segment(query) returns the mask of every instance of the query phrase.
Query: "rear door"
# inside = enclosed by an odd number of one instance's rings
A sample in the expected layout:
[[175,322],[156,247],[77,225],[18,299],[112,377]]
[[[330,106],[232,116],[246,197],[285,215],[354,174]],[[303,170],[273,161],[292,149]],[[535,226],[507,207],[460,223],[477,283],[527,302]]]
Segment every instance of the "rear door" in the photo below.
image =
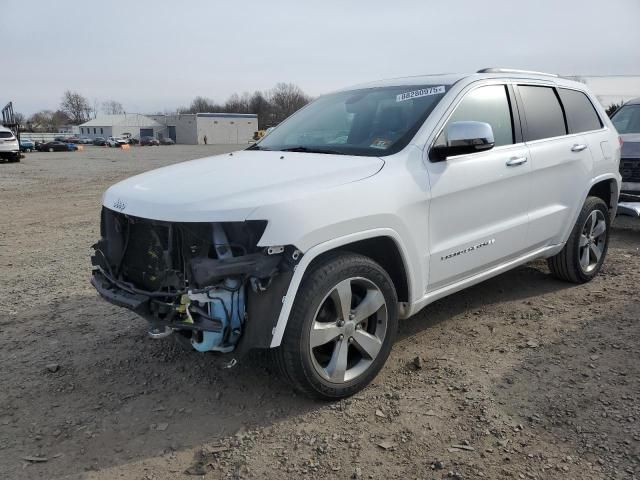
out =
[[522,140],[519,122],[511,87],[501,83],[474,87],[465,93],[442,128],[434,145],[445,141],[446,126],[455,121],[476,121],[489,123],[492,127],[496,143],[494,148],[487,151],[449,157],[444,161],[428,163],[431,196],[430,205],[429,235],[430,255],[429,289],[433,290],[459,281],[517,256],[524,250],[528,221],[528,206],[530,194],[528,151]]
[[583,135],[579,133],[572,134],[568,131],[566,115],[557,90],[554,86],[521,84],[516,87],[520,110],[523,115],[523,135],[529,150],[531,162],[531,181],[532,191],[530,209],[530,223],[527,238],[527,244],[530,249],[561,243],[564,239],[566,233],[571,229],[576,209],[581,207],[585,186],[589,184],[593,165],[589,144]]

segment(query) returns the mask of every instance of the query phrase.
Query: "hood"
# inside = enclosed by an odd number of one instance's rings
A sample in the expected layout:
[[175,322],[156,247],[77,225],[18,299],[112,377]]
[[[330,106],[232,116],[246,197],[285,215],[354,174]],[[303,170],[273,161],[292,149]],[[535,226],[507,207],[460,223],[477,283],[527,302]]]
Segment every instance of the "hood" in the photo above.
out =
[[184,162],[144,173],[125,180],[109,188],[103,198],[103,206],[129,215],[158,220],[192,222],[205,221],[243,221],[255,208],[281,202],[291,202],[309,193],[357,181],[376,174],[385,163],[381,158],[294,152],[262,151],[241,151]]
[[621,158],[640,158],[640,133],[630,133],[626,134],[621,134],[620,136],[623,142],[621,150]]

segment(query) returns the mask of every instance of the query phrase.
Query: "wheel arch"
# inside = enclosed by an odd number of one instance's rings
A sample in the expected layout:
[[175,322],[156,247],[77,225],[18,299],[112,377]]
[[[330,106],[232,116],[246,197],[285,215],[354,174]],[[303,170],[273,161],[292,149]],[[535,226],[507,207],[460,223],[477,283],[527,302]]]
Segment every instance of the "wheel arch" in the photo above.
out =
[[567,225],[562,235],[562,245],[565,244],[571,233],[571,231],[577,220],[584,203],[589,196],[595,196],[602,199],[608,206],[610,214],[610,218],[613,222],[617,211],[618,199],[620,191],[620,178],[619,174],[608,173],[594,177],[582,192],[581,202],[576,205],[572,214],[571,220]]
[[592,184],[586,196],[587,197],[592,196],[600,198],[608,205],[612,220],[614,218],[617,207],[619,192],[619,185],[615,178],[610,178],[598,179]]
[[274,328],[270,347],[274,348],[280,345],[288,321],[292,306],[305,273],[312,265],[328,255],[341,251],[362,254],[378,262],[387,272],[393,281],[400,302],[411,303],[411,266],[407,261],[407,254],[400,239],[399,235],[395,230],[387,228],[381,228],[348,235],[343,237],[336,238],[313,247],[306,252],[298,264],[286,294],[278,320]]

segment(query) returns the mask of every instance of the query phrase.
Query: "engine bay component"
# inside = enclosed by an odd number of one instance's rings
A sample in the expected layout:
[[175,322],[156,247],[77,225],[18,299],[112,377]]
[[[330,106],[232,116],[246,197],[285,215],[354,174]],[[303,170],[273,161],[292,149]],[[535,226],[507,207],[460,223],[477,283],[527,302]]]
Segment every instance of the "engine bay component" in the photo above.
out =
[[[162,338],[172,333],[182,335],[195,350],[202,352],[209,351],[232,352],[243,335],[248,318],[247,291],[266,292],[274,278],[293,270],[292,247],[272,249],[256,247],[266,225],[265,221],[211,223],[163,222],[133,217],[104,208],[102,213],[101,238],[94,246],[92,284],[105,299],[115,304],[132,310],[149,321],[151,338]],[[272,326],[259,327],[261,331]]]
[[[222,331],[218,332],[206,331],[202,332],[202,340],[194,335],[191,340],[192,347],[199,351],[215,351],[228,352],[233,350],[242,332],[245,312],[244,291],[244,286],[240,279],[225,275],[220,277],[225,277],[218,286],[203,293],[196,294],[189,292],[188,297],[191,301],[207,305],[209,317],[222,318]],[[212,228],[212,241],[219,263],[234,257],[233,252],[221,223],[213,223]],[[238,270],[234,275],[241,275],[245,272]],[[212,282],[219,277],[214,275],[210,281]],[[185,307],[188,313],[189,304]],[[227,338],[223,338],[226,332]]]

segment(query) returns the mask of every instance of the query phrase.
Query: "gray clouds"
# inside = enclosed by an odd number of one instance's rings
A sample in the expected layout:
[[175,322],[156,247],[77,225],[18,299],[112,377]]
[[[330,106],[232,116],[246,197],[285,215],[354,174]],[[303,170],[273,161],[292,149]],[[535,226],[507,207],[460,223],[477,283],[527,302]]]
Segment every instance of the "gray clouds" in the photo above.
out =
[[196,94],[222,101],[231,93],[271,88],[278,81],[295,82],[312,96],[355,83],[389,77],[441,72],[470,71],[486,66],[505,66],[550,71],[566,74],[638,74],[640,69],[640,31],[636,24],[640,16],[639,0],[544,0],[532,2],[499,0],[416,1],[338,1],[306,2],[289,0],[230,2],[196,1],[68,1],[62,2],[11,0],[2,2],[3,27],[0,36],[4,49],[0,87],[0,104],[13,99],[18,110],[28,114],[40,108],[56,108],[64,89],[77,90],[92,100],[119,100],[127,111],[146,112],[187,105]]

